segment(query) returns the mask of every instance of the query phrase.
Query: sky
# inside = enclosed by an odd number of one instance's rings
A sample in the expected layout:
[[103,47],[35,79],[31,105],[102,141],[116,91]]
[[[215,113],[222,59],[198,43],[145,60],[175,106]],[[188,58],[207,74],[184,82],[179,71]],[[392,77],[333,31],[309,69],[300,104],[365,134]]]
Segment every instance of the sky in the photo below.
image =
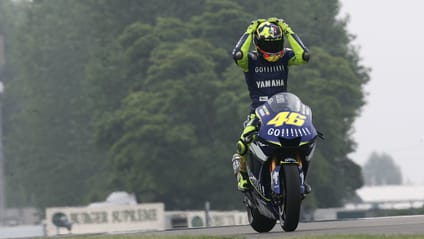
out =
[[370,81],[365,87],[367,104],[363,108],[361,114],[355,122],[353,136],[358,145],[356,152],[348,156],[362,167],[372,152],[389,154],[401,169],[404,183],[419,185],[424,185],[424,105],[424,74],[424,13],[424,0],[340,0],[341,6],[341,18],[348,15],[350,19],[347,28],[350,33],[356,35],[353,45],[358,46],[362,65],[371,68]]

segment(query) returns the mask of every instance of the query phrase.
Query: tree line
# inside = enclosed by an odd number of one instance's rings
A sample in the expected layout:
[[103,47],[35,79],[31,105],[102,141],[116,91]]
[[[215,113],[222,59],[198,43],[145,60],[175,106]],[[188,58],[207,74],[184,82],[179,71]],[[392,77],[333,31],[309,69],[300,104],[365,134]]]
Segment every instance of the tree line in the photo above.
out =
[[311,167],[309,180],[314,190],[306,202],[317,207],[339,206],[362,185],[361,169],[347,155],[355,149],[352,133],[353,122],[365,103],[363,86],[369,80],[368,69],[362,65],[356,49],[351,45],[352,37],[346,30],[346,19],[337,19],[340,6],[337,0],[321,1],[307,1],[283,0],[279,1],[225,0],[173,1],[101,0],[54,0],[8,1],[0,1],[0,33],[5,36],[7,62],[1,70],[1,79],[7,87],[2,101],[4,112],[4,141],[8,206],[33,206],[40,207],[83,205],[93,201],[103,200],[111,191],[134,192],[140,202],[163,201],[168,209],[195,209],[203,207],[205,201],[209,201],[215,209],[233,209],[242,207],[241,195],[237,192],[231,165],[231,158],[248,110],[249,99],[242,72],[232,60],[231,50],[252,19],[274,17],[284,18],[310,49],[312,57],[310,63],[290,70],[288,88],[312,107],[316,127],[325,134],[327,140],[319,142]]

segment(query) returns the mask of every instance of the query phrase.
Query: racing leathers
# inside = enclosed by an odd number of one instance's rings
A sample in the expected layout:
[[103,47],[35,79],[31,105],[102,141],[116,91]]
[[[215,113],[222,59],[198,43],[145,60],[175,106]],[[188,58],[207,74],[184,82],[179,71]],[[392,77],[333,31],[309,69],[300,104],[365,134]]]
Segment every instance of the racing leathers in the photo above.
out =
[[[266,19],[259,19],[251,23],[234,48],[232,52],[233,57],[236,63],[242,70],[244,74],[251,101],[248,119],[245,123],[245,127],[237,143],[237,154],[233,155],[233,164],[234,172],[238,180],[238,187],[240,191],[248,190],[249,184],[246,171],[246,154],[249,146],[253,139],[254,132],[257,131],[257,125],[258,121],[254,113],[256,107],[263,104],[274,94],[287,91],[287,86],[289,66],[303,64],[309,61],[309,52],[300,39],[287,24],[282,19],[272,18]],[[270,62],[263,58],[262,54],[255,50],[251,51],[252,42],[256,29],[260,23],[265,21],[271,22],[278,25],[283,32],[284,37],[288,40],[291,48],[284,48],[281,58],[274,62]]]

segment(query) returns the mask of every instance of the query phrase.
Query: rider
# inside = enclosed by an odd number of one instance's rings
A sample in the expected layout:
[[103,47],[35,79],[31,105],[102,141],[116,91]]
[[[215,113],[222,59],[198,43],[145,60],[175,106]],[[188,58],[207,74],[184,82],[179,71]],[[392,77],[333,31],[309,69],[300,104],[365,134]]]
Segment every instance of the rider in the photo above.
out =
[[[237,178],[239,191],[244,191],[248,190],[250,184],[248,178],[246,168],[246,154],[249,146],[252,141],[252,133],[257,131],[258,120],[254,112],[256,107],[266,102],[268,98],[277,93],[287,91],[288,66],[303,64],[309,61],[309,52],[300,39],[283,19],[273,17],[266,19],[258,19],[251,22],[246,31],[241,37],[232,52],[233,57],[237,65],[243,70],[249,93],[251,100],[250,109],[250,113],[247,120],[244,124],[245,127],[237,143],[237,153],[233,155],[232,159],[234,172]],[[286,36],[291,48],[284,48],[284,39]],[[309,185],[305,183],[305,193],[309,193],[311,189]],[[252,39],[256,50],[250,51]]]

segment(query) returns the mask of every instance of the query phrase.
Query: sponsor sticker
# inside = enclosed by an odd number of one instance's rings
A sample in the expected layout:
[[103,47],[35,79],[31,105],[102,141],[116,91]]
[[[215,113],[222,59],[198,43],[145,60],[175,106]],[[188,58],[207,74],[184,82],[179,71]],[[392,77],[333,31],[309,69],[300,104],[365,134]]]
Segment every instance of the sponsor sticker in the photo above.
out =
[[260,96],[259,99],[260,102],[264,102],[268,101],[268,97],[266,96]]

